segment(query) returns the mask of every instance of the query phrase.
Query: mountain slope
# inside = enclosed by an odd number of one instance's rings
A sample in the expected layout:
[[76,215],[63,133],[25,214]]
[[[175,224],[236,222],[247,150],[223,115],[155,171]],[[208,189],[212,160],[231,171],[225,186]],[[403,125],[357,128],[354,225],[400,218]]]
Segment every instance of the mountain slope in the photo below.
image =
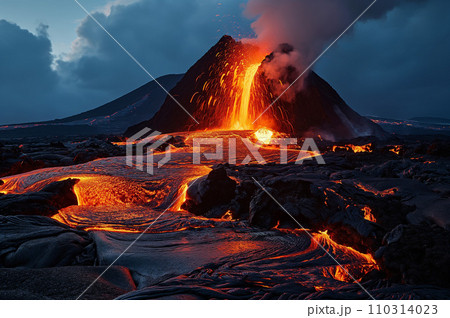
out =
[[[166,93],[155,81],[151,81],[135,90],[106,104],[96,108],[70,117],[43,122],[39,122],[4,126],[0,127],[0,138],[44,136],[90,135],[99,134],[120,134],[129,126],[140,122],[144,118],[152,117],[159,109],[166,97]],[[176,74],[163,76],[157,79],[160,84],[169,91],[170,91],[183,76],[183,74]]]
[[[165,98],[166,94],[155,81],[151,81],[127,94],[99,107],[79,114],[62,119],[58,119],[50,122],[51,123],[65,123],[83,120],[88,120],[93,118],[111,116],[120,111],[121,111],[130,106],[141,102],[146,105],[141,105],[144,111],[140,113],[156,113],[157,110],[155,106],[160,102],[162,98]],[[157,80],[162,86],[168,90],[174,87],[177,82],[182,78],[183,74],[177,74],[173,75],[166,75],[159,78]],[[152,97],[150,101],[146,99],[147,96]]]

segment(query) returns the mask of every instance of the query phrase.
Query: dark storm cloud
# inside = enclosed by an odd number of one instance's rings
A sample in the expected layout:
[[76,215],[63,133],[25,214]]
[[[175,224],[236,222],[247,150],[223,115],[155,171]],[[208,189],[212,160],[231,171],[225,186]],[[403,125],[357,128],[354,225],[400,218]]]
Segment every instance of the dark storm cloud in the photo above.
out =
[[[241,30],[225,29],[230,25],[248,25],[247,21],[242,16],[242,8],[237,1],[226,1],[219,5],[214,1],[195,0],[191,1],[169,0],[162,1],[156,0],[147,0],[124,6],[113,6],[109,15],[102,13],[95,13],[95,18],[153,75],[158,76],[170,73],[182,73],[199,58],[213,45],[223,33],[231,31],[233,35]],[[86,87],[112,91],[126,91],[146,82],[150,79],[95,23],[92,19],[86,18],[77,30],[78,37],[76,46],[69,61],[58,63],[60,72],[77,80]]]
[[26,30],[22,29],[17,25],[4,20],[0,20],[0,97],[1,114],[0,122],[4,123],[9,122],[14,119],[22,118],[28,120],[42,115],[42,107],[47,103],[51,103],[51,97],[49,94],[57,86],[58,76],[51,68],[52,59],[51,52],[51,43],[48,38],[45,26],[40,26],[35,35]]
[[[386,16],[388,12],[397,7],[401,6],[405,4],[426,2],[430,0],[378,0],[371,8],[369,11],[367,11],[361,19],[362,21],[372,19],[378,19]],[[372,0],[341,0],[341,2],[346,4],[346,6],[350,8],[353,16],[356,17],[361,14],[361,13],[366,7],[374,1]]]
[[82,105],[97,106],[101,102],[107,100],[110,95],[100,90],[93,90],[89,88],[81,88],[73,81],[64,82],[59,73],[52,68],[54,59],[50,40],[47,33],[47,26],[40,25],[34,34],[21,28],[16,24],[0,19],[0,124],[18,123],[49,120],[58,117],[68,116],[85,109]]
[[450,27],[447,16],[450,9],[450,3],[445,0],[431,0],[421,4],[411,3],[390,12],[385,19],[368,21],[358,25],[353,33],[339,42],[319,63],[318,72],[327,79],[353,108],[362,114],[401,118],[408,118],[416,116],[431,116],[450,117],[450,61]]

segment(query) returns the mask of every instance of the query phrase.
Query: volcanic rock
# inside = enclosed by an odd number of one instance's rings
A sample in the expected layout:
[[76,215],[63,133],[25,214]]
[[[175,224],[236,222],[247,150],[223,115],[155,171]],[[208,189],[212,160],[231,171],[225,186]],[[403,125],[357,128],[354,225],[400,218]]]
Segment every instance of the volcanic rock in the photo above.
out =
[[389,278],[394,281],[411,284],[431,284],[446,287],[450,287],[450,272],[447,270],[450,266],[450,256],[448,253],[448,247],[450,243],[450,232],[435,225],[430,225],[423,224],[419,225],[400,225],[387,234],[384,240],[385,244],[377,256],[381,257],[382,264]]
[[48,185],[38,192],[32,192],[21,194],[7,194],[0,197],[0,215],[33,215],[52,216],[58,213],[58,210],[69,206],[78,204],[77,198],[73,190],[74,186],[80,180],[76,179],[66,179],[68,180],[54,182]]
[[2,173],[3,176],[12,175],[18,174],[34,170],[43,168],[45,167],[45,163],[41,160],[35,160],[27,156],[22,156],[17,158],[19,160],[9,160],[10,164],[8,166],[8,162],[2,163],[8,167],[5,170],[7,171]]
[[83,163],[102,158],[120,156],[124,156],[126,153],[125,149],[115,145],[105,139],[108,137],[96,138],[93,137],[88,139],[83,138],[79,141],[75,139],[65,143],[59,140],[50,142],[36,142],[34,139],[22,140],[20,144],[14,141],[0,149],[0,177],[15,175],[47,167],[64,166]]
[[76,145],[76,147],[70,155],[73,159],[73,164],[78,164],[87,162],[101,158],[104,158],[124,155],[124,151],[120,148],[112,144],[112,143],[94,138],[89,139]]
[[[188,188],[186,196],[187,198],[182,207],[193,214],[199,215],[203,215],[208,212],[214,207],[218,207],[231,201],[235,197],[236,182],[228,177],[226,170],[222,167],[218,167],[210,172],[207,177],[200,180]],[[219,211],[220,217],[227,211]]]
[[429,146],[427,150],[427,154],[438,156],[446,157],[450,157],[450,145],[448,142],[436,141]]
[[[275,226],[282,215],[282,211],[280,211],[280,208],[264,190],[258,190],[250,202],[249,207],[249,220],[250,224],[259,226],[268,229],[275,227]],[[274,191],[274,189],[267,187],[266,190],[276,195],[279,193]]]
[[[304,226],[308,227],[312,224],[317,222],[319,218],[317,211],[317,202],[313,198],[311,192],[311,182],[299,178],[291,177],[274,177],[264,183],[265,192],[262,188],[258,190],[250,203],[250,211],[249,220],[250,224],[257,225],[266,228],[273,228],[277,223],[282,222],[289,224],[294,227],[299,227],[292,219],[291,216]],[[271,198],[274,197],[285,209],[289,211],[290,216]],[[272,197],[267,194],[266,191],[270,193]]]
[[[130,271],[126,268],[121,266],[68,266],[62,267],[31,269],[16,268],[12,269],[0,269],[0,299],[5,300],[76,300],[84,291],[85,293],[80,299],[111,300],[136,288],[131,277]],[[103,276],[96,283],[85,292],[86,288],[101,275]]]
[[[278,130],[304,137],[315,137],[319,135],[325,139],[335,141],[367,136],[374,136],[385,139],[389,136],[377,125],[370,120],[360,115],[350,108],[334,89],[323,79],[312,71],[305,75],[301,89],[289,88],[294,90],[289,98],[280,98],[270,110],[267,115],[277,119],[279,125]],[[259,69],[256,80],[258,86],[268,87],[275,97],[284,91],[279,89],[279,82],[292,84],[302,72],[293,66],[287,67],[281,79],[270,79],[265,70],[267,66],[273,61],[276,54],[280,54],[288,56],[293,52],[294,48],[288,44],[282,44],[275,52],[266,57]],[[271,105],[272,99],[266,99],[264,104]],[[283,118],[289,118],[289,120],[280,120]]]
[[255,183],[251,180],[243,180],[236,188],[236,195],[231,204],[231,209],[232,215],[234,219],[240,218],[241,219],[249,219],[249,213],[250,203],[256,190],[258,189]]
[[[418,224],[426,218],[445,227],[446,218],[440,219],[446,208],[444,199],[439,200],[439,196],[417,181],[404,179],[369,178],[354,170],[348,170],[349,176],[339,181],[327,179],[337,176],[336,169],[353,169],[368,160],[356,161],[349,166],[347,161],[331,160],[327,157],[328,165],[320,170],[322,174],[312,172],[319,167],[312,165],[304,165],[228,166],[227,173],[240,183],[236,189],[236,195],[229,206],[234,219],[248,220],[250,224],[267,229],[276,228],[299,228],[304,227],[316,232],[328,230],[328,235],[337,243],[352,247],[364,253],[373,253],[381,246],[384,235],[398,225],[412,222],[413,212]],[[257,179],[260,184],[282,205],[283,209],[258,185],[254,182],[253,178]],[[427,213],[430,203],[439,205],[439,209],[432,207],[434,214]],[[421,195],[413,194],[418,191]],[[201,215],[208,216],[208,212]]]
[[74,230],[50,218],[39,216],[0,216],[0,267],[10,268],[15,267],[40,268],[57,266],[80,265],[94,265],[96,257],[95,246],[92,240],[87,232]]

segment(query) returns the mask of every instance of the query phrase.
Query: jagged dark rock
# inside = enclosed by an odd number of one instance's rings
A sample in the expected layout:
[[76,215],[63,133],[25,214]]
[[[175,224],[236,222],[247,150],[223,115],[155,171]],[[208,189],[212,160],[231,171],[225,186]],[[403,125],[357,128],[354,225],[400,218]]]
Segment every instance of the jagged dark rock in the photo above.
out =
[[289,211],[289,215],[281,209],[277,203],[262,189],[258,190],[250,202],[250,211],[249,220],[250,224],[257,225],[267,229],[273,227],[278,223],[288,224],[294,228],[299,227],[291,217],[295,218],[302,225],[308,227],[312,224],[318,221],[318,216],[316,212],[317,202],[312,198],[311,191],[311,182],[298,178],[273,177],[264,183],[264,189],[272,195],[285,209]]
[[48,216],[50,217],[58,213],[58,210],[69,206],[78,204],[77,198],[73,190],[74,186],[80,179],[66,179],[68,180],[54,182],[48,185],[38,192],[31,192],[23,194],[7,194],[0,197],[0,215],[37,215]]
[[[106,271],[107,266],[69,266],[61,267],[30,269],[18,268],[10,269],[0,268],[0,299],[17,300],[75,300],[84,292],[82,299],[111,300],[125,293],[132,291],[136,288],[131,276],[130,272],[127,268],[120,266],[112,266]],[[102,279],[99,279],[92,287],[87,290],[86,289],[92,282],[98,278],[102,274]]]
[[108,141],[109,137],[87,138],[78,137],[79,139],[64,143],[60,140],[48,142],[37,142],[30,140],[17,141],[16,143],[11,143],[0,149],[0,177],[15,175],[43,168],[58,166],[66,166],[83,163],[102,158],[121,156],[126,154],[124,147],[117,146]]
[[17,267],[26,268],[41,268],[57,266],[82,265],[94,265],[96,254],[95,246],[91,237],[87,232],[74,230],[52,219],[41,216],[0,216],[0,268],[13,268]]
[[[193,185],[188,188],[185,203],[183,204],[183,208],[192,213],[198,215],[202,215],[206,213],[214,207],[217,207],[229,202],[235,197],[236,182],[228,177],[226,170],[222,166],[211,171],[206,178],[198,181]],[[222,214],[227,211],[225,210]]]
[[387,234],[384,240],[385,244],[377,256],[381,258],[382,265],[389,278],[393,281],[410,284],[431,284],[444,287],[450,287],[450,272],[447,270],[450,266],[450,256],[448,253],[448,247],[450,244],[450,232],[435,225],[400,225]]
[[78,164],[88,162],[97,159],[124,155],[124,151],[120,148],[112,144],[112,143],[94,138],[89,139],[76,145],[76,147],[71,153],[70,157],[73,157],[73,164]]

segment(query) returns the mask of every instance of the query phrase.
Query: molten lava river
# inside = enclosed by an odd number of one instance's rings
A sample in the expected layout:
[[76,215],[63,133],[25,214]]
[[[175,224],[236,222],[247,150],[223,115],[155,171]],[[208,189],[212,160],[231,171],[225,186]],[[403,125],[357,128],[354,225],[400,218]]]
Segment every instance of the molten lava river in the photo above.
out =
[[[74,188],[79,205],[65,208],[52,218],[71,227],[88,231],[95,240],[99,265],[109,265],[145,230],[150,227],[124,255],[119,258],[116,264],[129,267],[139,288],[126,297],[133,298],[160,298],[167,294],[176,294],[186,298],[260,298],[277,292],[281,298],[296,295],[303,298],[336,290],[342,290],[366,297],[351,276],[358,280],[366,273],[377,266],[371,256],[338,244],[331,240],[326,232],[312,233],[314,240],[302,230],[262,229],[249,226],[246,220],[235,220],[225,216],[221,219],[211,219],[195,216],[181,209],[189,183],[209,173],[218,160],[208,160],[203,157],[200,165],[193,165],[192,160],[193,138],[224,137],[224,157],[229,158],[230,154],[227,140],[247,137],[260,140],[260,153],[268,163],[279,161],[279,149],[267,145],[272,137],[272,131],[261,130],[256,133],[252,131],[203,131],[173,134],[185,138],[186,147],[173,149],[171,160],[152,175],[127,165],[125,157],[106,158],[75,166],[48,168],[5,178],[2,192],[19,194],[39,190],[50,183],[71,178],[80,179]],[[235,160],[238,165],[248,154],[244,147],[238,145]],[[288,161],[297,159],[298,151],[288,151]],[[203,152],[214,152],[213,146],[204,146]],[[165,153],[157,153],[154,162],[163,157]],[[339,261],[342,267],[338,266],[333,258]]]

